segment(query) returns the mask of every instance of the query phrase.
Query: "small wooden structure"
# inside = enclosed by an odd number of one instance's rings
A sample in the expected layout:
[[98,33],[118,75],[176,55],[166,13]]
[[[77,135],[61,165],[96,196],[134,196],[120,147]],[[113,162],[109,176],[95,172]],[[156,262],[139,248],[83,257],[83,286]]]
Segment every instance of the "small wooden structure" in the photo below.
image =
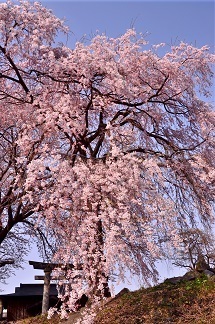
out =
[[[15,293],[8,294],[4,295],[0,295],[0,303],[1,307],[0,312],[0,320],[2,317],[3,309],[7,309],[7,321],[16,321],[27,317],[34,316],[41,314],[42,309],[43,289],[43,284],[20,284],[20,287],[15,287]],[[59,302],[57,297],[58,293],[55,284],[50,284],[49,297],[49,301],[50,307],[54,307]]]

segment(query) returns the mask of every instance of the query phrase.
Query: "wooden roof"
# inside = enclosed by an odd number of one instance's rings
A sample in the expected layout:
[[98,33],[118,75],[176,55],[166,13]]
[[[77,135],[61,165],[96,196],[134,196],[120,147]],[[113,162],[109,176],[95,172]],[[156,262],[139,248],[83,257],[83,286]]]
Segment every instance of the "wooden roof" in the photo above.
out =
[[[20,287],[15,287],[15,293],[0,295],[0,297],[19,297],[36,296],[43,296],[43,289],[44,285],[42,284],[22,284],[21,282]],[[50,284],[50,296],[57,296],[58,294],[55,284]]]

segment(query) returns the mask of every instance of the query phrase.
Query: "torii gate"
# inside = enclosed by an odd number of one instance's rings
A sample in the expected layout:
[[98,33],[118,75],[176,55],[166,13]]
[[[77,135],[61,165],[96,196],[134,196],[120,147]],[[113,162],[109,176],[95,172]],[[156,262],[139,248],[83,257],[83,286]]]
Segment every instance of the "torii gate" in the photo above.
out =
[[[44,276],[35,276],[35,280],[44,280],[43,298],[42,303],[42,314],[46,314],[48,310],[49,306],[49,301],[50,285],[50,281],[55,279],[56,278],[51,278],[51,274],[54,269],[59,267],[63,267],[65,269],[74,269],[74,265],[72,264],[68,264],[48,263],[43,262],[29,261],[29,265],[33,265],[34,269],[44,270]],[[79,267],[78,270],[81,270],[81,267]]]

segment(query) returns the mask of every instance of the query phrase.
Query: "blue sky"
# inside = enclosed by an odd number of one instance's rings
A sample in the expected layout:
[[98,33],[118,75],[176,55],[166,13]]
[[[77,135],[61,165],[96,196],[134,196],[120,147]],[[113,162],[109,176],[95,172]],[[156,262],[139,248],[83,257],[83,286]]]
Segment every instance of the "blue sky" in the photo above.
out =
[[[139,32],[147,35],[146,39],[152,44],[164,42],[169,45],[176,44],[181,40],[200,47],[206,44],[210,46],[212,51],[214,51],[215,35],[214,37],[215,25],[215,1],[188,1],[184,0],[178,1],[165,1],[161,0],[151,1],[127,1],[123,0],[119,1],[96,1],[84,0],[74,1],[70,0],[66,1],[55,1],[51,0],[45,1],[42,0],[41,3],[48,8],[52,9],[56,16],[66,19],[66,24],[70,26],[71,31],[67,45],[73,47],[76,41],[80,41],[84,34],[88,40],[98,31],[112,37],[117,37],[124,33],[128,28],[133,27]],[[33,270],[33,267],[28,265],[27,260],[40,260],[35,249],[34,249],[26,259],[25,269],[16,271],[16,276],[11,277],[7,286],[2,285],[0,288],[4,289],[4,293],[14,292],[15,286],[19,286],[20,283],[30,283],[34,282],[34,275],[42,275],[41,271]],[[166,277],[174,275],[166,266],[162,265],[161,276]],[[0,3],[5,2],[0,0]]]
[[73,44],[77,40],[81,39],[83,35],[87,35],[89,39],[98,31],[112,37],[116,37],[124,33],[128,28],[133,27],[139,32],[148,33],[147,40],[151,43],[156,43],[165,42],[168,44],[173,44],[182,40],[189,43],[195,44],[199,47],[206,44],[212,46],[214,45],[214,32],[215,28],[214,23],[214,15],[215,5],[214,1],[119,1],[80,1],[50,1],[41,1],[46,7],[51,8],[58,17],[66,19],[66,23],[70,26],[71,31],[69,44]]

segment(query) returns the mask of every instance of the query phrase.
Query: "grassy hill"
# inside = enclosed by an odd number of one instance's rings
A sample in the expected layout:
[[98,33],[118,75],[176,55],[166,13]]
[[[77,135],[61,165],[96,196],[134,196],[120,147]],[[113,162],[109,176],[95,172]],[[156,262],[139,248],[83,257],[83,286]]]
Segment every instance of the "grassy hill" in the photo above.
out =
[[[172,323],[183,324],[187,323],[194,324],[215,324],[215,275],[210,280],[206,276],[202,276],[194,280],[182,282],[175,284],[165,282],[154,287],[145,289],[143,288],[134,292],[128,292],[120,296],[115,297],[106,304],[99,313],[96,320],[96,324],[139,324],[143,323],[148,324],[174,324]],[[61,322],[56,318],[49,321],[42,316],[18,322],[25,324],[42,324],[49,323],[56,324]],[[69,320],[63,323],[74,324],[73,316],[71,316]]]
[[204,276],[203,276],[192,281],[182,282],[177,284],[173,284],[166,282],[152,288],[138,290],[138,291],[126,293],[119,297],[114,299],[107,304],[99,314],[97,319],[96,324],[137,324],[144,323],[151,324],[172,323],[215,324],[215,281]]

